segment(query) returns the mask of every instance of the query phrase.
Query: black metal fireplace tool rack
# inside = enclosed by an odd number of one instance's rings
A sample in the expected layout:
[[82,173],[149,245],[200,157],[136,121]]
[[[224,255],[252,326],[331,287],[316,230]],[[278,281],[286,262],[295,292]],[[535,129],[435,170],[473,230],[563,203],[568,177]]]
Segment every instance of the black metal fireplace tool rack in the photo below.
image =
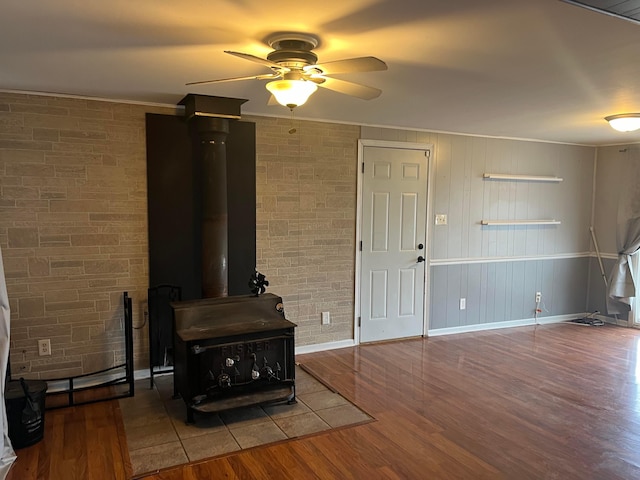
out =
[[[125,362],[118,365],[86,374],[64,378],[44,380],[49,386],[46,396],[51,397],[67,396],[67,403],[61,404],[46,405],[47,409],[62,408],[77,405],[81,405],[134,396],[133,335],[133,318],[132,301],[126,291],[123,295],[124,313],[125,353]],[[107,389],[106,396],[87,400],[78,400],[76,397],[78,393],[102,388]],[[120,385],[125,385],[129,388],[121,393],[114,392],[114,388]]]

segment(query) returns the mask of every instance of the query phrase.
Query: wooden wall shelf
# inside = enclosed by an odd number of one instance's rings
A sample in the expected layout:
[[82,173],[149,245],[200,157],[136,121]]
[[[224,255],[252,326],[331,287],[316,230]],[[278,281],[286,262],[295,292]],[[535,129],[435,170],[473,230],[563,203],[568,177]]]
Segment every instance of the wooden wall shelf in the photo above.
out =
[[561,224],[561,221],[553,219],[546,219],[542,220],[481,220],[481,225],[494,226],[499,226],[522,225],[557,225]]
[[525,181],[548,182],[562,182],[564,178],[553,176],[542,176],[524,175],[510,174],[488,173],[484,173],[482,178],[489,179],[504,180]]

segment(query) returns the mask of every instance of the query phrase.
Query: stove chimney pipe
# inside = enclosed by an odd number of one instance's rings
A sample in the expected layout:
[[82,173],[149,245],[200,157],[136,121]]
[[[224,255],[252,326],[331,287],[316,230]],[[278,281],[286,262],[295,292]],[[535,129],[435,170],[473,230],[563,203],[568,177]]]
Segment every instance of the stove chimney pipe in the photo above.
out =
[[226,138],[229,132],[229,120],[240,119],[240,106],[248,100],[190,94],[178,103],[185,106],[185,115],[197,137],[200,144],[195,150],[199,156],[201,183],[201,232],[202,298],[214,298],[228,296],[228,239]]

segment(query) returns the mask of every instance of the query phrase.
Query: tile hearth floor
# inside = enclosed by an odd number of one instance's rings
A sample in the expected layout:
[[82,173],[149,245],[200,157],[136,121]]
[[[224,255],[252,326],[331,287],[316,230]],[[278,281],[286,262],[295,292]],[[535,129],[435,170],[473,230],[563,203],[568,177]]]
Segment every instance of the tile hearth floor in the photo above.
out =
[[149,389],[148,379],[136,382],[136,393],[134,397],[121,399],[120,403],[134,476],[170,467],[274,442],[316,433],[335,428],[367,422],[373,419],[340,395],[333,392],[300,367],[296,367],[296,405],[277,404],[260,407],[250,407],[209,415],[195,414],[195,424],[185,424],[186,414],[184,402],[180,399],[172,399],[173,389],[172,375],[156,376],[154,389]]

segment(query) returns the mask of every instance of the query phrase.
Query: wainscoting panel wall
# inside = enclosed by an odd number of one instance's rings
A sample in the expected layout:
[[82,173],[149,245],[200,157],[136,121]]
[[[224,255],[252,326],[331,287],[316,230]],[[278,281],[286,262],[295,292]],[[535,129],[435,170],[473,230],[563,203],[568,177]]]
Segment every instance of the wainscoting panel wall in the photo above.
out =
[[[535,306],[535,292],[542,291],[545,308],[540,316],[579,314],[585,311],[589,271],[590,233],[595,149],[591,147],[368,127],[362,127],[362,138],[380,140],[433,143],[435,148],[432,175],[431,215],[447,214],[447,225],[434,225],[434,218],[428,218],[431,232],[429,243],[430,277],[429,330],[533,318]],[[481,226],[481,220],[535,220],[552,219],[561,221],[559,225],[531,226]],[[484,179],[483,173],[550,176],[562,177],[563,182],[536,182],[524,180]],[[466,298],[466,310],[460,310],[460,298]]]
[[[535,300],[535,292],[542,292],[542,299],[540,317],[572,314],[584,312],[587,299],[587,291],[589,268],[589,256],[581,258],[511,261],[447,265],[436,265],[431,267],[431,312],[429,329],[450,328],[518,320],[534,319],[536,305]],[[466,306],[465,310],[460,309],[460,298],[465,298]]]
[[[606,298],[607,294],[606,289],[598,261],[596,257],[590,258],[590,269],[588,299],[586,311],[591,313],[597,311],[599,312],[599,315],[607,315]],[[602,261],[607,281],[616,260],[610,258],[603,258]],[[627,317],[619,318],[626,321]],[[612,319],[615,317],[611,315]]]

